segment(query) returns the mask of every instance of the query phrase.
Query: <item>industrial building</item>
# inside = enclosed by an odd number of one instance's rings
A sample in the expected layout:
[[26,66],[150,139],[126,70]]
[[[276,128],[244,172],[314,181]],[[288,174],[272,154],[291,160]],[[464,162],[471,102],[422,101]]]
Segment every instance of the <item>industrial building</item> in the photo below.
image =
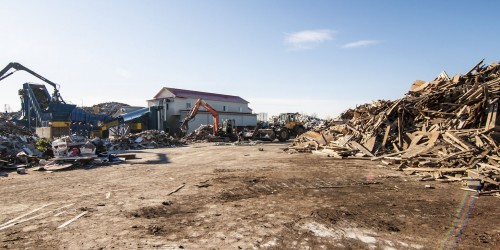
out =
[[[178,131],[180,125],[191,110],[196,102],[200,98],[214,108],[219,114],[219,121],[230,120],[235,120],[236,127],[255,127],[257,122],[257,115],[252,113],[252,109],[248,107],[249,102],[238,96],[204,92],[180,89],[167,87],[163,87],[148,103],[148,107],[160,107],[156,114],[158,123],[157,125],[158,129],[173,133]],[[188,132],[191,132],[203,124],[213,124],[213,116],[201,106],[199,112],[195,118],[189,122]]]

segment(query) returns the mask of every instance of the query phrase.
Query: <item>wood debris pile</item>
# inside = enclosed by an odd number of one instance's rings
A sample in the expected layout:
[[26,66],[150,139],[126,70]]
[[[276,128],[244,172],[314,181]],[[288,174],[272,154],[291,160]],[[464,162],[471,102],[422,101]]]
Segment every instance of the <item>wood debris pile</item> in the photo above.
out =
[[323,127],[306,133],[295,141],[289,150],[301,151],[324,150],[330,157],[370,157],[374,160],[382,160],[386,164],[399,163],[399,168],[414,172],[422,172],[431,173],[429,178],[449,181],[472,180],[480,180],[483,188],[499,188],[500,180],[500,154],[499,150],[500,136],[497,118],[500,93],[500,64],[496,63],[486,66],[481,61],[464,75],[457,75],[451,78],[444,71],[435,80],[428,82],[418,80],[412,85],[410,90],[403,98],[393,101],[380,100],[370,104],[365,104],[346,111],[336,120],[326,121]]
[[163,147],[173,147],[183,145],[185,144],[185,140],[182,139],[180,140],[168,135],[168,134],[163,131],[153,130],[148,130],[135,134],[129,134],[123,137],[111,139],[109,145],[107,146],[109,150],[117,150],[140,149],[147,149]]

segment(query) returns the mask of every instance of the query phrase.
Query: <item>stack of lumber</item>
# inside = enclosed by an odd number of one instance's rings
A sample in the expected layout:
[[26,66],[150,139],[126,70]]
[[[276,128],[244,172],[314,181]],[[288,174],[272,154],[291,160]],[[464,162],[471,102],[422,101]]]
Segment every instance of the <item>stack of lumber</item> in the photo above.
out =
[[392,101],[380,100],[370,104],[365,104],[346,111],[336,120],[326,121],[323,127],[297,138],[288,150],[305,151],[324,149],[335,152],[337,157],[370,157],[374,160],[381,160],[400,164],[399,168],[417,172],[431,172],[434,179],[454,181],[475,179],[481,180],[483,187],[488,186],[498,189],[500,182],[500,154],[499,150],[500,136],[497,118],[500,95],[500,63],[495,63],[485,66],[482,60],[464,75],[456,75],[450,78],[444,71],[435,79],[429,82],[417,80],[412,85],[409,92],[402,98]]

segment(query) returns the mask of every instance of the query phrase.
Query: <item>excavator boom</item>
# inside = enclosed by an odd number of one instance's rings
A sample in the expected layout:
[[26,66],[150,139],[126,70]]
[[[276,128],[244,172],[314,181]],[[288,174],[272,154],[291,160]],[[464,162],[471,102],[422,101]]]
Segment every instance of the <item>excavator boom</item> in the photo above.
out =
[[188,129],[188,122],[194,118],[197,114],[200,107],[204,107],[207,111],[211,113],[214,119],[213,131],[214,135],[218,134],[219,124],[219,116],[217,111],[207,103],[205,102],[200,98],[197,101],[193,107],[184,120],[180,127],[181,131],[186,132]]
[[[0,81],[8,77],[14,73],[19,70],[21,70],[25,71],[38,78],[46,83],[50,85],[54,88],[53,98],[55,102],[60,102],[65,103],[61,96],[60,97],[59,89],[59,85],[49,80],[35,72],[16,62],[10,62],[5,68],[0,71]],[[10,69],[16,70],[9,73],[7,73]]]

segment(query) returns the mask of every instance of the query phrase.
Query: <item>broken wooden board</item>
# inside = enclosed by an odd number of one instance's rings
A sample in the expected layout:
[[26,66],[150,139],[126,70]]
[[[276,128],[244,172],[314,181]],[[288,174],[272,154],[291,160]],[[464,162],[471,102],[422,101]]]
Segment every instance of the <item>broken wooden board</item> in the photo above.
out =
[[464,172],[468,170],[470,168],[461,167],[463,168],[421,168],[409,167],[404,169],[405,171],[409,171],[428,172]]
[[372,136],[371,138],[367,140],[368,141],[363,144],[363,145],[365,148],[371,152],[373,152],[375,145],[376,140],[376,136]]
[[73,218],[69,220],[57,227],[57,229],[60,229],[65,227],[78,219],[88,213],[88,211],[85,211],[81,213]]
[[480,164],[480,166],[492,169],[499,171],[500,171],[500,167],[497,167],[489,164],[483,163],[478,163],[479,166]]
[[416,156],[424,153],[429,151],[430,149],[431,148],[427,147],[427,143],[424,143],[407,150],[406,151],[405,153],[400,156],[403,158],[412,158]]
[[459,137],[455,134],[453,132],[447,131],[446,133],[445,131],[445,136],[458,144],[466,150],[470,150],[474,147],[472,145],[466,142]]
[[384,148],[385,148],[385,146],[389,137],[389,135],[392,125],[391,127],[390,125],[386,127],[384,135],[382,142],[382,143],[381,147]]
[[497,100],[496,102],[493,103],[489,105],[489,110],[486,122],[485,129],[485,130],[489,130],[495,127],[497,118],[498,104]]
[[424,136],[425,135],[418,135],[414,137],[413,138],[409,146],[408,145],[408,149],[411,149],[417,145]]
[[490,178],[483,176],[480,174],[470,169],[466,171],[471,175],[471,177],[479,179],[485,182],[491,183],[498,186],[499,184],[500,186],[500,182],[498,182]]
[[323,135],[317,132],[312,131],[308,131],[304,133],[303,132],[302,137],[304,137],[317,142],[320,145],[327,145],[328,142],[327,141]]
[[375,156],[366,148],[362,145],[355,141],[351,141],[350,143],[349,141],[349,144],[356,148],[366,155],[373,157]]

